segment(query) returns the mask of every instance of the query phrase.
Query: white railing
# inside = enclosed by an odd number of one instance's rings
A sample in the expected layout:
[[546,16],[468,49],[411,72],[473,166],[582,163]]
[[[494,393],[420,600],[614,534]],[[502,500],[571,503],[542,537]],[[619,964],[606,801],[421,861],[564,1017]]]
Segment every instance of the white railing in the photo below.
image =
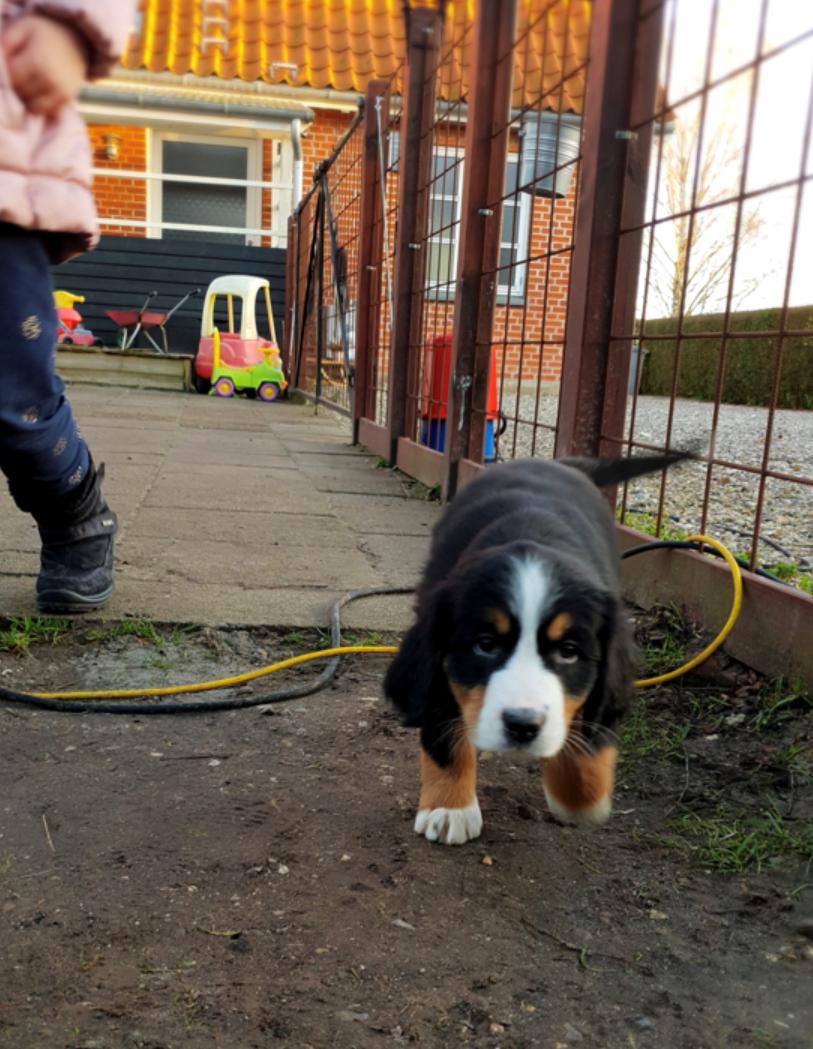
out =
[[[94,167],[92,174],[98,178],[110,178],[144,182],[147,189],[145,210],[148,217],[144,219],[112,214],[101,214],[98,219],[102,228],[120,226],[145,230],[148,237],[161,238],[163,231],[175,231],[235,235],[269,240],[273,247],[287,247],[287,220],[292,210],[293,182],[275,180],[249,179],[233,179],[199,175],[192,176],[119,168]],[[218,186],[240,188],[247,190],[247,205],[255,214],[262,213],[262,192],[274,193],[271,204],[272,223],[270,227],[256,226],[234,226],[164,221],[163,217],[152,219],[149,212],[161,209],[151,197],[151,190],[163,183],[181,183],[187,185]]]

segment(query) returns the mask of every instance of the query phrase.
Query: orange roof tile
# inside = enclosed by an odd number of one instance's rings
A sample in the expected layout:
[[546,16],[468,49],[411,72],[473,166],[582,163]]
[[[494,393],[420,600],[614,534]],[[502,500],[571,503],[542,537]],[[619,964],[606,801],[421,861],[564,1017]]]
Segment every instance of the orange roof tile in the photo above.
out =
[[[370,79],[396,77],[403,59],[405,32],[402,0],[141,0],[141,27],[131,40],[122,61],[125,68],[275,83],[362,92]],[[543,107],[581,112],[584,92],[584,67],[590,23],[591,0],[564,0],[550,9],[550,0],[520,0],[518,38],[521,42],[515,53],[515,104],[534,103],[543,95]],[[465,95],[468,81],[472,33],[464,31],[473,18],[475,0],[447,0],[443,52],[445,62],[440,95],[453,101]],[[432,0],[413,0],[411,6],[432,6]]]

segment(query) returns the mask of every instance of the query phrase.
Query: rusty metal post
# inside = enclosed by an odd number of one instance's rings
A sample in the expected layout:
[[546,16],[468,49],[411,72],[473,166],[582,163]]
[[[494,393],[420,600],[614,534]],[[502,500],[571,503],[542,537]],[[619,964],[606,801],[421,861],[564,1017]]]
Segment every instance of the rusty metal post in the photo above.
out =
[[293,340],[298,320],[299,240],[299,215],[290,215],[287,224],[286,262],[285,307],[283,321],[281,352],[283,370],[287,377],[291,372]]
[[[368,85],[365,93],[361,183],[359,243],[356,308],[355,363],[355,390],[353,424],[354,442],[358,442],[359,418],[374,418],[375,409],[376,359],[377,337],[380,321],[378,303],[381,298],[373,293],[380,285],[383,243],[382,200],[383,190],[380,173],[378,133],[379,118],[383,130],[389,126],[389,95],[387,81],[373,80]],[[380,119],[377,111],[377,105],[381,108]]]
[[482,464],[494,311],[495,307],[506,163],[509,142],[514,40],[517,14],[517,0],[478,0],[475,16],[471,69],[475,72],[468,100],[460,230],[445,447],[446,473],[443,496],[450,499],[457,489],[460,461],[466,459]]
[[409,9],[407,25],[407,46],[400,139],[398,200],[399,218],[395,247],[394,282],[394,316],[392,320],[388,418],[391,463],[396,459],[398,438],[405,435],[414,436],[416,405],[407,407],[412,348],[419,345],[421,336],[423,279],[426,261],[423,243],[429,195],[423,191],[431,177],[432,139],[430,132],[434,117],[435,99],[435,70],[442,36],[443,15],[440,7]]
[[[660,23],[663,5],[657,3],[643,19],[641,0],[594,0],[590,44],[590,65],[584,111],[583,146],[569,297],[556,448],[555,455],[599,455],[606,401],[610,400],[612,418],[625,411],[629,343],[610,368],[610,349],[613,320],[635,308],[635,279],[641,243],[625,247],[621,269],[620,229],[637,206],[642,220],[649,158],[648,143],[630,131],[633,109],[647,113],[644,95],[649,92],[649,113],[654,99],[660,50]],[[633,181],[632,193],[624,203],[627,178]]]

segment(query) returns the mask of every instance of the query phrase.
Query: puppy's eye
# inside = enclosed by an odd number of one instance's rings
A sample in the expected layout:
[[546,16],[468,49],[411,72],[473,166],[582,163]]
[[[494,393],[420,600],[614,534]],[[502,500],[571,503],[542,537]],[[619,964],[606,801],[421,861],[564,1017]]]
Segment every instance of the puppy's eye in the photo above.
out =
[[493,634],[487,633],[482,633],[476,637],[473,648],[476,654],[481,655],[490,655],[494,653],[497,647],[497,639]]
[[575,643],[564,641],[553,650],[552,656],[555,661],[561,664],[571,664],[576,662],[580,657],[580,651]]

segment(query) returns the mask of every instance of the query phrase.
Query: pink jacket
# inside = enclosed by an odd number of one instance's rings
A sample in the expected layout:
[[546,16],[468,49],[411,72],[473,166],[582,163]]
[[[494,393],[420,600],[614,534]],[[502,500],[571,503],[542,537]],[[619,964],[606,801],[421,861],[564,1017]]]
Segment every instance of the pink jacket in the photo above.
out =
[[[84,122],[74,107],[65,108],[56,120],[49,122],[28,113],[10,86],[4,59],[0,50],[0,221],[28,229],[60,234],[47,240],[55,261],[61,261],[92,246],[98,236],[96,209],[92,192],[91,153]],[[39,14],[66,21],[86,38],[90,46],[91,60],[89,76],[95,78],[106,75],[121,54],[131,23],[134,4],[131,0],[0,0],[0,30],[22,14]]]

